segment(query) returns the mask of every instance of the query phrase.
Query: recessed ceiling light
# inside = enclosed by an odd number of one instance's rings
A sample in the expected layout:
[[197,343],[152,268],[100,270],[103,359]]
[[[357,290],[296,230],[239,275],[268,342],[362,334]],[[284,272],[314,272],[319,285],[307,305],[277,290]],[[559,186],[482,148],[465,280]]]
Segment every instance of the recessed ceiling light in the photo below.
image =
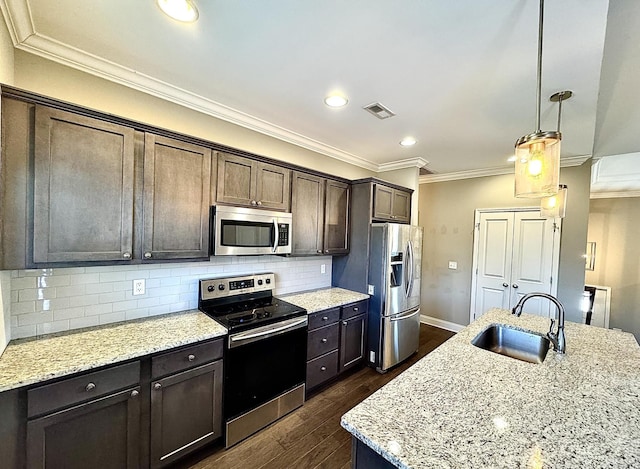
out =
[[415,138],[411,137],[405,137],[400,141],[400,145],[406,147],[415,145],[417,142]]
[[515,162],[517,159],[518,158],[514,155],[510,156],[507,160],[509,162]]
[[193,0],[156,0],[157,4],[162,11],[170,17],[178,21],[185,22],[194,22],[198,19],[199,15],[197,8]]
[[339,108],[345,106],[348,102],[347,98],[341,95],[337,94],[327,96],[324,100],[325,104],[330,107],[335,108]]

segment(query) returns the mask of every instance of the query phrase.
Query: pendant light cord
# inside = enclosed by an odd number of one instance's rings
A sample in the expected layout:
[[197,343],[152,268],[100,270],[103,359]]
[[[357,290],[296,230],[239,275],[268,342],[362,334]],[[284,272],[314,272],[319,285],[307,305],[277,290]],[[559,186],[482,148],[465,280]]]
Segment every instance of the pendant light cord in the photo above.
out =
[[541,95],[542,73],[542,59],[543,37],[543,28],[544,6],[544,0],[540,0],[539,17],[539,28],[538,49],[537,72],[537,91],[536,95],[537,99],[536,118],[536,126],[537,132],[541,132],[541,128],[540,124],[541,118]]

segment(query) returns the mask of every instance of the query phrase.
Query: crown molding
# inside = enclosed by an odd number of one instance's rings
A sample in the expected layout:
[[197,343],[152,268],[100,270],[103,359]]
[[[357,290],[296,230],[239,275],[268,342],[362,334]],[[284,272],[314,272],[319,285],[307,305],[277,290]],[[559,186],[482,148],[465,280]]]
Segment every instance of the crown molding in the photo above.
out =
[[[424,184],[474,178],[509,174],[513,174],[514,169],[511,165],[507,167],[498,167],[446,173],[425,175],[419,177],[419,184]],[[580,156],[563,158],[560,161],[560,167],[567,167],[580,166],[592,156],[590,155],[584,155]]]
[[640,197],[640,190],[631,190],[627,191],[622,191],[590,192],[590,199],[611,198],[617,198],[636,197]]
[[417,168],[421,168],[428,164],[428,161],[420,157],[415,158],[400,160],[388,163],[383,163],[378,166],[378,172],[386,171],[390,171],[400,169],[411,168],[415,167]]

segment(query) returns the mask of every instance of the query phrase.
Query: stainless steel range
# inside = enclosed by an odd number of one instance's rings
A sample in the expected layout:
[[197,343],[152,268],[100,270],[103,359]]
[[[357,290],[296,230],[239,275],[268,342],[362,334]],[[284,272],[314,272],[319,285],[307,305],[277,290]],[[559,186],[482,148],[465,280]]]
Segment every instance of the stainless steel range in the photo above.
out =
[[252,275],[200,280],[199,291],[199,309],[226,327],[229,332],[225,354],[224,371],[224,390],[225,446],[229,447],[295,409],[304,403],[306,362],[307,310],[272,296],[275,285],[275,276],[272,272]]

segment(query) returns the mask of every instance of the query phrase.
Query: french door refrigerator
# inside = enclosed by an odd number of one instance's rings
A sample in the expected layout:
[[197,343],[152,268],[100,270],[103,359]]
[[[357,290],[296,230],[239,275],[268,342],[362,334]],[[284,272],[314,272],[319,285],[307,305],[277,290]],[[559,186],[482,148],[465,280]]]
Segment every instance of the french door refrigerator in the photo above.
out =
[[369,255],[368,292],[371,296],[369,303],[368,350],[368,363],[380,372],[384,372],[407,358],[419,349],[420,310],[420,282],[422,242],[422,227],[401,224],[375,223],[371,225],[371,238]]

